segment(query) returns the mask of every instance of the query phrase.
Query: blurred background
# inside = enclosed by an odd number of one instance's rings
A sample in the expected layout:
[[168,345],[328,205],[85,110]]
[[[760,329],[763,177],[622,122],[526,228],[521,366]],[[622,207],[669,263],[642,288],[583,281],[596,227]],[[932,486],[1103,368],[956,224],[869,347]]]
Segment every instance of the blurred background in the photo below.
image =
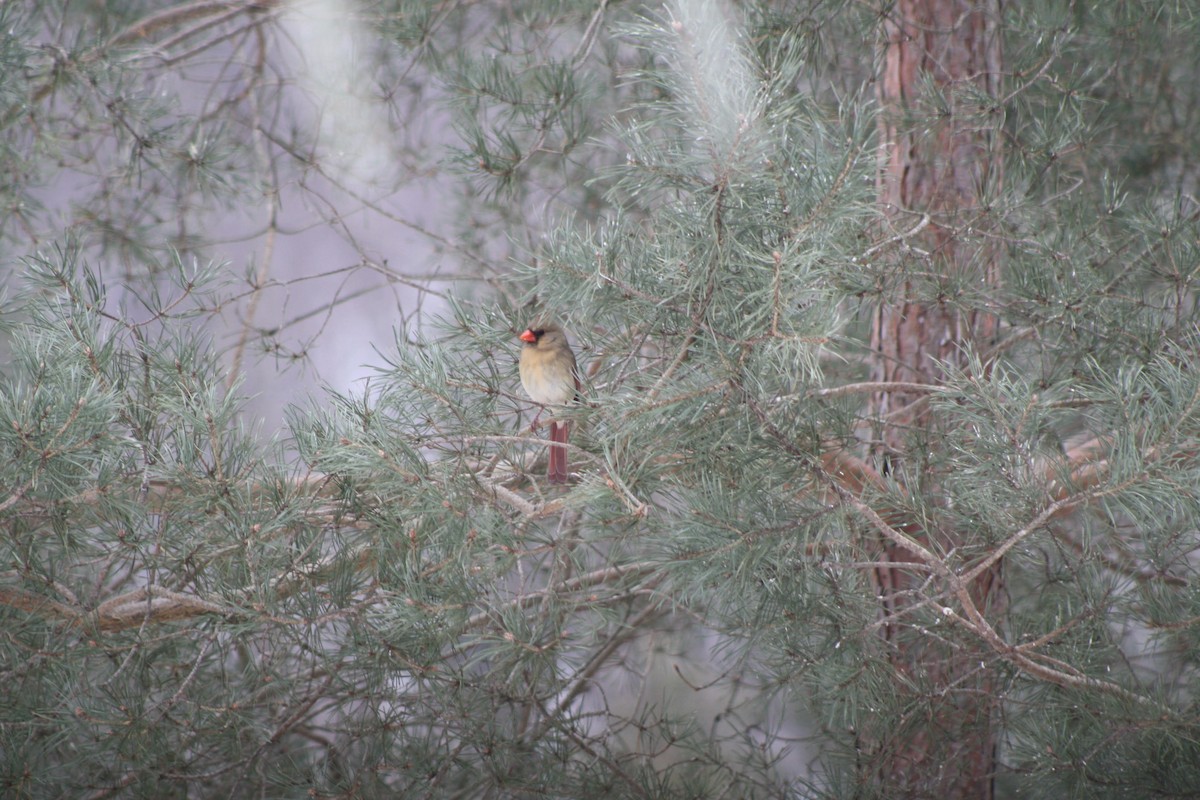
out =
[[[0,781],[13,796],[263,797],[1095,797],[1189,796],[1199,782],[1196,571],[1200,435],[1197,333],[1200,17],[1192,3],[1002,3],[997,0],[675,0],[191,0],[2,2],[0,10],[0,522],[0,685]],[[572,409],[571,483],[545,484],[545,443],[517,382],[518,331],[546,307],[565,321],[584,371],[586,402]],[[953,65],[938,47],[981,59]]]

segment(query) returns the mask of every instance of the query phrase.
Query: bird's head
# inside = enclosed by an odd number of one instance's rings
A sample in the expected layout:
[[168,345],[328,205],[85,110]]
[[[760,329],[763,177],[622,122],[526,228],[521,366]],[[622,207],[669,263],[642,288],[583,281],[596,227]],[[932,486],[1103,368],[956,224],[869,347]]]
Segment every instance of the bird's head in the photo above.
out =
[[558,326],[551,323],[536,323],[526,328],[518,337],[529,346],[550,345],[565,337]]

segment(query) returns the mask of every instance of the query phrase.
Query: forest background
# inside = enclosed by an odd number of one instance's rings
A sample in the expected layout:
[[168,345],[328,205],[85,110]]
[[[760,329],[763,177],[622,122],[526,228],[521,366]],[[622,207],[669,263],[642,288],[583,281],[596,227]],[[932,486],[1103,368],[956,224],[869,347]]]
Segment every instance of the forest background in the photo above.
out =
[[[1197,691],[1200,399],[1196,290],[1200,263],[1200,10],[1193,3],[960,0],[674,0],[665,4],[607,0],[101,3],[57,1],[0,4],[0,524],[0,792],[9,797],[827,797],[832,798],[1187,797],[1200,785]],[[517,332],[551,314],[569,330],[582,368],[584,403],[571,410],[570,485],[546,485],[545,444],[516,378]]]

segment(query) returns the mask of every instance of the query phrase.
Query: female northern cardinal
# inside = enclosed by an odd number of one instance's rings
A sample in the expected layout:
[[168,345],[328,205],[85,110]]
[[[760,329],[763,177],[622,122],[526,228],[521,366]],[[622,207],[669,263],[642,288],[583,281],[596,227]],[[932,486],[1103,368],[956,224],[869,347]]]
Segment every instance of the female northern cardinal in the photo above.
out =
[[[575,401],[578,396],[579,382],[575,356],[562,330],[555,324],[546,324],[539,327],[530,326],[518,337],[524,342],[519,363],[520,378],[524,389],[533,401],[554,411]],[[552,483],[565,483],[568,477],[566,444],[568,440],[569,422],[550,421],[551,441],[547,479]],[[536,431],[540,409],[531,426]]]

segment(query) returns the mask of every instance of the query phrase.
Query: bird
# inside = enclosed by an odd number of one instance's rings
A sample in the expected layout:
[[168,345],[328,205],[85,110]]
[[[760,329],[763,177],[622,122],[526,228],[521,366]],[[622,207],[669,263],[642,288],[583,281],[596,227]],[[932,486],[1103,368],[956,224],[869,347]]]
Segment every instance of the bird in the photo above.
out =
[[[526,328],[518,337],[524,342],[519,361],[520,380],[525,391],[534,402],[554,412],[578,400],[580,384],[575,356],[562,329],[554,323],[536,323]],[[550,448],[547,481],[558,484],[567,482],[567,444],[569,432],[569,422],[553,420],[550,424]],[[531,431],[536,431],[541,413],[540,409],[531,426]]]

